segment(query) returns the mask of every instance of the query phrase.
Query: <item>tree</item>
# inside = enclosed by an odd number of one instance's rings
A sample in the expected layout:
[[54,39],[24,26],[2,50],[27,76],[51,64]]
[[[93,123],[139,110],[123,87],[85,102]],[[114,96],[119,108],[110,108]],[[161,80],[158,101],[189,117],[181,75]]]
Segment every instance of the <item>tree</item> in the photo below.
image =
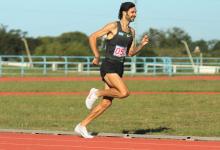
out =
[[208,43],[204,40],[197,40],[199,41],[192,42],[191,46],[190,47],[192,51],[196,48],[194,47],[198,47],[197,46],[200,48],[201,52],[209,51],[208,50]]
[[24,45],[22,41],[21,40],[22,37],[25,37],[26,33],[27,32],[22,32],[21,30],[17,29],[12,29],[8,31],[7,28],[7,26],[1,25],[0,26],[0,54],[3,55],[18,55],[22,54],[24,49]]
[[219,50],[220,52],[220,41],[219,41],[214,45],[213,50]]
[[27,42],[31,53],[32,55],[34,52],[35,48],[42,44],[40,40],[36,38],[30,37],[26,37]]
[[191,37],[183,30],[177,27],[173,27],[173,28],[167,30],[166,35],[167,33],[167,40],[166,38],[167,43],[166,46],[168,46],[170,48],[176,48],[181,46],[182,45],[181,40],[184,40],[188,42],[188,44],[191,44],[192,40],[191,42]]
[[63,44],[64,43],[76,42],[81,43],[85,45],[88,45],[89,43],[87,35],[81,32],[75,31],[77,32],[70,32],[64,33],[58,37],[58,41]]
[[57,37],[40,37],[39,40],[41,44],[35,49],[35,54],[40,55],[74,55],[85,56],[90,55],[93,53],[90,51],[88,38],[84,33],[78,32],[67,32],[69,33],[64,33],[61,35]]
[[149,41],[150,39],[148,47],[150,49],[160,48],[163,47],[164,44],[166,40],[165,33],[164,31],[160,31],[160,30],[154,28],[150,28],[149,31],[145,32],[143,35],[147,34],[149,37]]

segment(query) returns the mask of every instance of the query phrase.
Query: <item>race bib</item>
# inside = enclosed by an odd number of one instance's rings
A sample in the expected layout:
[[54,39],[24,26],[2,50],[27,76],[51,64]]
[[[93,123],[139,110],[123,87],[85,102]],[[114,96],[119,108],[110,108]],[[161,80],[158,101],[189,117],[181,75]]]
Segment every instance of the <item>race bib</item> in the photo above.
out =
[[124,47],[116,45],[116,47],[114,51],[114,54],[113,55],[117,57],[125,57],[126,56],[127,48],[128,47]]

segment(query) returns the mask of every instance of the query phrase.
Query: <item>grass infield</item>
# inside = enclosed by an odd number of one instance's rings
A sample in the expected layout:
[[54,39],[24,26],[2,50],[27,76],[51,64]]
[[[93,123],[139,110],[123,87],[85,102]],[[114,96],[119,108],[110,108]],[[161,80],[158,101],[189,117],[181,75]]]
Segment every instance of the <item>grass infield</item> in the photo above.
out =
[[[126,133],[147,134],[189,135],[194,136],[220,136],[220,119],[219,121],[220,111],[219,107],[220,105],[220,95],[191,95],[170,94],[166,95],[133,95],[123,100],[116,99],[113,103],[112,107],[104,113],[101,117],[96,120],[88,127],[90,131],[97,132]],[[15,96],[0,96],[0,128],[28,129],[49,130],[69,131],[73,129],[73,125],[75,125],[85,117],[89,111],[88,111],[84,105],[85,96],[70,96],[66,95],[48,96]],[[33,81],[29,82],[0,82],[0,92],[57,92],[61,91],[65,92],[80,91],[86,92],[92,87],[103,88],[103,83],[99,81],[79,81],[70,82],[60,81],[48,82]],[[220,91],[220,81],[208,81],[204,80],[192,81],[183,81],[167,80],[165,81],[126,81],[130,90],[133,91],[166,91],[170,92],[181,91]]]

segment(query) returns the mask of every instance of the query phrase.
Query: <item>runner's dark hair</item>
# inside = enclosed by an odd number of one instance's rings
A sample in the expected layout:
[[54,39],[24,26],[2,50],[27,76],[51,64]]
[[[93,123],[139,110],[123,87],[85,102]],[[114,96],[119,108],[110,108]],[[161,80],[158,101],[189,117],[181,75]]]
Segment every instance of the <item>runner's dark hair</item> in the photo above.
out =
[[127,11],[131,8],[135,7],[135,4],[131,2],[125,2],[121,4],[118,17],[121,21],[123,14],[122,12],[124,11]]

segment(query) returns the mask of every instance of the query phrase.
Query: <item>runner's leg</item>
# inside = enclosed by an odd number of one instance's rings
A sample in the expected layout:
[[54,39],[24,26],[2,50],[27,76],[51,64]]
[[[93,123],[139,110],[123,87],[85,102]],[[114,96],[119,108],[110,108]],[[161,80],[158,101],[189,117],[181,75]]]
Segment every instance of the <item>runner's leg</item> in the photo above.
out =
[[[86,126],[93,120],[99,116],[106,110],[111,106],[113,98],[111,97],[103,97],[103,100],[93,109],[92,110],[90,113],[81,123],[82,126]],[[105,85],[105,90],[111,89],[110,88],[106,83]]]
[[[102,114],[106,109],[110,107],[112,103],[112,99],[115,98],[124,98],[128,96],[129,94],[128,88],[127,87],[124,82],[118,74],[114,73],[109,73],[105,75],[105,80],[107,84],[105,84],[105,89],[103,90],[99,90],[97,93],[98,96],[102,96],[105,97],[105,99],[104,99],[93,109],[92,110],[86,118],[80,123],[82,126],[86,126],[96,118]],[[111,97],[110,98],[106,98],[107,97]]]
[[104,78],[106,82],[109,86],[111,88],[103,90],[99,90],[97,93],[97,96],[101,97],[102,96],[107,96],[117,98],[124,98],[128,96],[129,96],[129,91],[126,85],[122,79],[118,74],[114,73],[110,73],[106,74]]

